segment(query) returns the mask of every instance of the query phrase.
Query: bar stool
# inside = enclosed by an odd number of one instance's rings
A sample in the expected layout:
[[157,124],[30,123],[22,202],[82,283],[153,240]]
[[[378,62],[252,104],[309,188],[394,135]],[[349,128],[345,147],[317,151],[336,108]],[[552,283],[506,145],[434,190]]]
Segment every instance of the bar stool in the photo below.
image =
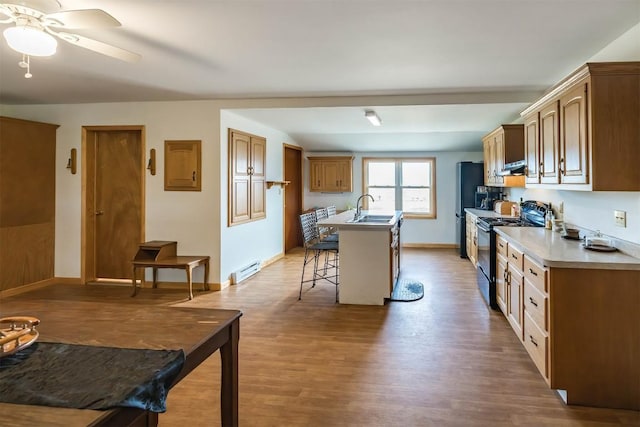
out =
[[[319,236],[315,212],[310,212],[305,214],[300,215],[300,223],[303,236],[305,251],[299,294],[299,300],[301,300],[302,292],[302,288],[304,283],[312,282],[312,289],[315,285],[317,280],[325,280],[335,285],[336,291],[336,302],[338,302],[339,268],[338,267],[338,242],[332,241],[322,241]],[[335,269],[335,275],[327,275],[328,266],[326,262],[322,274],[319,273],[318,264],[318,259],[323,252],[326,255],[333,254],[335,262],[331,267]],[[306,265],[313,261],[313,274],[311,279],[304,280],[304,277]]]

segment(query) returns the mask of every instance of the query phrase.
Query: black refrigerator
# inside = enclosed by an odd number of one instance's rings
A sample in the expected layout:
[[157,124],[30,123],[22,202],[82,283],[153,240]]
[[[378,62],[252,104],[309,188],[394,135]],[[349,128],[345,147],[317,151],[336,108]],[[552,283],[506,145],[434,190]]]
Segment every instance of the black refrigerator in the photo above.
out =
[[466,227],[465,208],[475,208],[475,195],[477,187],[484,185],[484,166],[482,162],[478,163],[470,162],[458,162],[456,173],[456,240],[459,244],[460,258],[467,258],[466,241]]

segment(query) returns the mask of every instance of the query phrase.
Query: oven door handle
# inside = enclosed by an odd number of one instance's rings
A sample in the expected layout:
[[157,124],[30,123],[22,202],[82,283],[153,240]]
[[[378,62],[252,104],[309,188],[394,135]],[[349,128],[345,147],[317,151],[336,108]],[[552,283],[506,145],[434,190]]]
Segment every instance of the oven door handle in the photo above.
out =
[[490,228],[481,223],[478,222],[477,225],[478,229],[479,229],[486,232],[490,232]]

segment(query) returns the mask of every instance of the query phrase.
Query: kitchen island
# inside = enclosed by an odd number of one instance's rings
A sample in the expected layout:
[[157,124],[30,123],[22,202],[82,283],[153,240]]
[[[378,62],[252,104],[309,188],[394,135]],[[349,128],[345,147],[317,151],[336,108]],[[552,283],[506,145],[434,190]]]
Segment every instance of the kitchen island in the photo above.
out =
[[354,222],[355,210],[350,210],[317,222],[321,226],[328,226],[338,229],[339,235],[339,304],[383,305],[386,299],[390,298],[392,292],[400,270],[400,229],[402,222],[402,211],[380,212],[374,212],[362,211],[358,222]]

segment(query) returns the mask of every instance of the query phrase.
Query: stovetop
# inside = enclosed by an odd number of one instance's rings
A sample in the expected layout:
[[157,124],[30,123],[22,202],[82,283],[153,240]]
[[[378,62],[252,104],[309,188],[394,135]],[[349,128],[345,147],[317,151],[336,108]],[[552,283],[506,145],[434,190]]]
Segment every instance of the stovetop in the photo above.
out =
[[478,223],[481,223],[490,228],[494,226],[529,227],[540,227],[544,226],[544,219],[549,206],[545,203],[534,201],[526,201],[521,204],[521,214],[519,218],[491,217],[482,217],[478,218]]

